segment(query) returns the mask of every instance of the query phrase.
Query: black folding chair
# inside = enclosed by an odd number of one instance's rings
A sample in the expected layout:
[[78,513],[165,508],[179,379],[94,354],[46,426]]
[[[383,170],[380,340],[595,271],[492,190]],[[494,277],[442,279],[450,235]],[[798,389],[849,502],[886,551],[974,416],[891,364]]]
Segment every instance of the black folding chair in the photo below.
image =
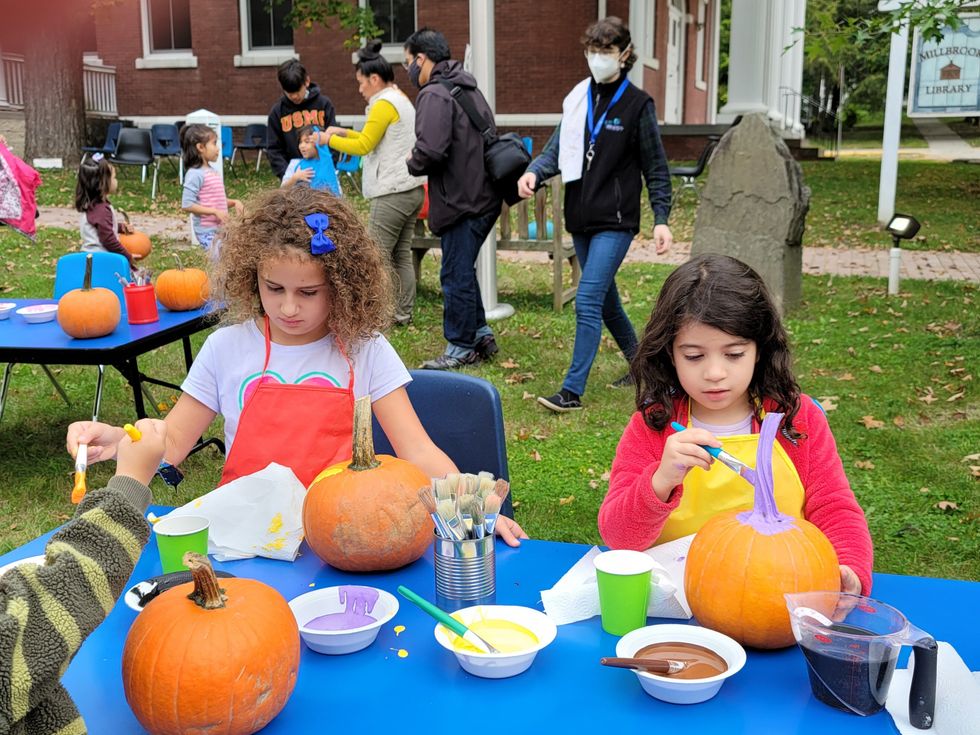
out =
[[83,153],[81,161],[84,162],[89,155],[96,153],[101,153],[104,155],[112,155],[115,151],[120,130],[122,129],[122,123],[118,121],[109,124],[107,130],[105,142],[102,146],[82,146]]
[[[233,167],[235,156],[238,151],[253,150],[257,151],[256,168],[257,173],[259,170],[262,154],[267,148],[267,126],[264,124],[250,124],[245,129],[243,141],[234,145],[232,153],[230,163]],[[241,160],[244,160],[244,152]]]
[[115,165],[138,165],[142,167],[141,183],[145,183],[148,165],[153,167],[153,177],[151,191],[151,198],[155,198],[159,167],[159,160],[155,158],[153,151],[152,138],[149,130],[136,128],[123,128],[120,132],[117,146],[114,153],[109,160]]

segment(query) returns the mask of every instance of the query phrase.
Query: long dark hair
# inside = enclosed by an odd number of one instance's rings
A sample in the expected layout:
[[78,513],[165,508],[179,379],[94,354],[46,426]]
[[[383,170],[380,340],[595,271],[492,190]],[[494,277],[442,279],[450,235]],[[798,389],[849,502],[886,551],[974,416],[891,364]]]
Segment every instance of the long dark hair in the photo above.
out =
[[205,144],[212,138],[217,138],[216,134],[212,128],[203,124],[190,124],[182,126],[180,134],[183,164],[186,170],[199,167],[204,164],[204,160],[197,148],[197,144]]
[[650,428],[662,432],[670,419],[674,399],[684,396],[672,358],[673,343],[680,329],[691,322],[701,323],[737,337],[754,341],[758,357],[748,391],[755,418],[761,419],[762,398],[775,402],[777,412],[785,414],[783,429],[794,439],[803,436],[791,426],[799,408],[800,389],[793,374],[787,336],[776,307],[762,279],[751,267],[732,257],[716,254],[702,254],[676,268],[665,280],[630,367],[636,387],[636,405]]
[[394,81],[394,72],[390,64],[381,54],[383,46],[382,41],[376,39],[367,42],[365,46],[358,53],[358,59],[355,65],[356,70],[364,77],[369,77],[373,74],[377,74],[384,82],[389,83]]
[[88,159],[80,165],[77,179],[74,204],[77,211],[82,212],[88,211],[93,205],[106,200],[111,183],[112,167],[108,160],[100,157],[99,160]]

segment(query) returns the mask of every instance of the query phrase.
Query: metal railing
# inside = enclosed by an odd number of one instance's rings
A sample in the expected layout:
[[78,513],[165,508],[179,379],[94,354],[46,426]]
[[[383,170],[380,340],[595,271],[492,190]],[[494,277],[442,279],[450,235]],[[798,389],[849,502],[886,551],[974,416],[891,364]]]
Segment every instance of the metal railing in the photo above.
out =
[[[86,62],[83,66],[83,83],[86,115],[101,117],[117,117],[115,84],[115,67],[103,66]],[[24,56],[12,53],[2,53],[0,57],[0,73],[4,82],[0,87],[0,108],[19,110],[24,107],[23,77]]]
[[795,110],[795,106],[799,103],[799,120],[804,129],[806,140],[818,148],[823,156],[837,158],[839,152],[843,128],[841,118],[816,100],[789,87],[779,87],[782,96],[784,120],[790,120]]

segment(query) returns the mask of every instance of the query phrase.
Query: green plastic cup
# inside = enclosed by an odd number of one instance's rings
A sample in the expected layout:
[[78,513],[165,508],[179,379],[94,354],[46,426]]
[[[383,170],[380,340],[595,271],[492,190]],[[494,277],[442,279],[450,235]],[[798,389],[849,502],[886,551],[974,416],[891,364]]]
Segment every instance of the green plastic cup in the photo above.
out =
[[179,516],[177,517],[165,517],[156,522],[153,527],[164,574],[184,570],[183,557],[188,550],[206,555],[208,548],[208,538],[209,522],[208,518],[189,516]]
[[628,550],[613,550],[604,552],[595,557],[593,561],[596,568],[602,627],[609,634],[621,636],[646,625],[653,559],[643,552]]

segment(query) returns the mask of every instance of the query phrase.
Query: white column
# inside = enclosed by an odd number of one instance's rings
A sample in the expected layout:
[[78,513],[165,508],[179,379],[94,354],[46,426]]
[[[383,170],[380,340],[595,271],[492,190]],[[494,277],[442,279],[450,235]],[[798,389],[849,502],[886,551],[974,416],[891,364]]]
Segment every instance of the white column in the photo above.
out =
[[2,59],[2,47],[0,47],[0,103],[7,103],[7,94],[5,76]]
[[714,0],[712,14],[712,31],[711,50],[708,57],[712,66],[708,71],[708,113],[707,122],[712,125],[718,121],[718,92],[720,45],[721,0]]
[[[802,137],[804,133],[801,116],[804,60],[804,45],[805,39],[801,34],[798,41],[793,46],[789,53],[792,58],[792,72],[790,82],[793,89],[801,94],[793,95],[792,118],[792,130],[795,135]],[[806,0],[794,0],[794,9],[792,25],[790,31],[792,34],[792,28],[805,28],[806,16]],[[793,41],[797,41],[797,34],[793,34]]]
[[634,50],[637,54],[638,61],[628,73],[627,75],[631,83],[641,89],[643,88],[643,66],[642,59],[645,34],[649,32],[649,24],[647,13],[655,12],[651,6],[655,0],[648,2],[631,2],[627,22],[631,35]]
[[728,102],[719,112],[719,120],[730,122],[736,115],[761,112],[768,113],[769,109],[766,99],[764,82],[767,62],[767,38],[760,39],[759,28],[767,29],[769,3],[765,0],[732,0],[732,10],[729,61]]
[[607,16],[607,0],[597,0],[597,20],[601,20]]
[[[469,0],[469,19],[472,72],[491,109],[495,112],[495,45],[494,0]],[[493,228],[485,241],[477,258],[476,269],[485,313],[488,320],[500,319],[510,316],[514,313],[513,307],[507,304],[497,304],[496,243],[496,232]]]
[[900,135],[908,41],[908,24],[903,24],[898,32],[892,34],[891,38],[884,121],[877,218],[880,224],[885,225],[894,214],[897,180],[898,151]]
[[783,84],[784,76],[784,63],[788,60],[782,49],[788,44],[788,34],[785,28],[786,7],[782,0],[770,1],[768,5],[768,30],[766,47],[765,80],[765,101],[769,109],[767,114],[770,121],[775,125],[782,126],[784,115],[781,97],[782,93],[780,88]]

